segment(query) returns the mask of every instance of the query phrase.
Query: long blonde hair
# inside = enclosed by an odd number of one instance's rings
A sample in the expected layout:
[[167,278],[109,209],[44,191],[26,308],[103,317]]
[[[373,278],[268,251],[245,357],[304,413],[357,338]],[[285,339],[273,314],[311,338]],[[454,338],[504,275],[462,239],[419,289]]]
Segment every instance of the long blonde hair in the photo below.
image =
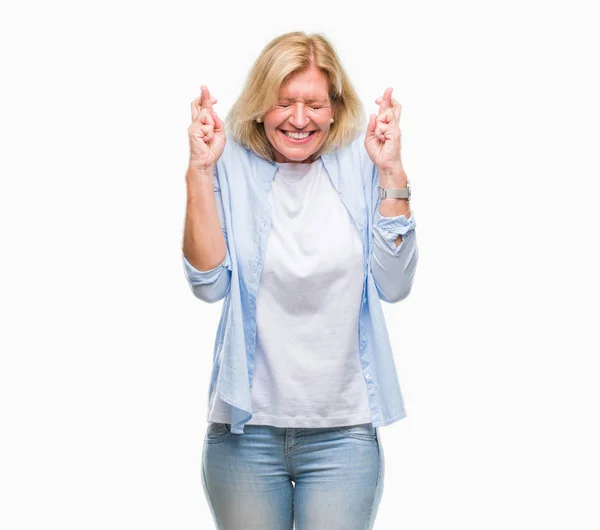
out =
[[290,32],[276,37],[265,46],[249,72],[242,93],[233,105],[225,119],[226,130],[234,139],[268,161],[274,161],[273,148],[265,133],[263,124],[256,123],[256,118],[261,117],[276,105],[280,87],[294,73],[312,66],[320,68],[328,78],[329,95],[335,115],[335,119],[323,144],[313,156],[314,160],[322,153],[332,151],[348,144],[365,128],[366,123],[363,105],[351,84],[332,45],[324,35],[301,32]]

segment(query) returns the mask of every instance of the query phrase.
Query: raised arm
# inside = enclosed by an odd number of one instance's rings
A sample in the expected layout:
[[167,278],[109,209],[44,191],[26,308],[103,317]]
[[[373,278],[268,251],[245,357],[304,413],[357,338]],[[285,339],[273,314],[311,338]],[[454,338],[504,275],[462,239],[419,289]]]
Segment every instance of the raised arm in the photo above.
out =
[[211,97],[207,87],[203,86],[201,96],[192,102],[192,124],[188,129],[190,144],[190,157],[189,166],[186,174],[187,198],[186,214],[182,249],[185,274],[192,291],[197,298],[212,303],[222,299],[227,293],[231,279],[231,263],[228,251],[223,209],[219,183],[215,170],[216,162],[223,152],[226,140],[223,123],[211,107],[217,100]]
[[[418,260],[418,251],[415,228],[416,224],[408,200],[391,198],[379,199],[378,194],[374,194],[375,199],[373,224],[374,238],[373,250],[370,263],[373,276],[380,298],[393,304],[405,298],[410,293]],[[371,115],[365,138],[365,147],[374,165],[372,188],[405,188],[408,180],[401,159],[401,135],[399,125],[401,105],[391,97],[392,89],[388,87],[383,96],[375,101],[380,104],[379,115]]]

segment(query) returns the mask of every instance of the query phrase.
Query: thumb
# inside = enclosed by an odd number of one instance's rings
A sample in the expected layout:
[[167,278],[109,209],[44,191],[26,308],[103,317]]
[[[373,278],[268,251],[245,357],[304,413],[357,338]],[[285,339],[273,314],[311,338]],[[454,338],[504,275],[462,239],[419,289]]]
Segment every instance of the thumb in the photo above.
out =
[[376,127],[376,121],[377,117],[374,113],[369,116],[369,120],[367,128],[367,137],[370,137],[374,136]]

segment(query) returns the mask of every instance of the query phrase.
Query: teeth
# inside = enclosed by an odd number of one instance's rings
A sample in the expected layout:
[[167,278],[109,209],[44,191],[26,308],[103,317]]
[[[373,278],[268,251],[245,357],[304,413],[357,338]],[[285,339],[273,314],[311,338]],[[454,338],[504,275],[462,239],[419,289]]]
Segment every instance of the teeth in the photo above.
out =
[[306,132],[307,133],[295,133],[284,131],[285,135],[289,137],[300,140],[308,137],[310,133]]

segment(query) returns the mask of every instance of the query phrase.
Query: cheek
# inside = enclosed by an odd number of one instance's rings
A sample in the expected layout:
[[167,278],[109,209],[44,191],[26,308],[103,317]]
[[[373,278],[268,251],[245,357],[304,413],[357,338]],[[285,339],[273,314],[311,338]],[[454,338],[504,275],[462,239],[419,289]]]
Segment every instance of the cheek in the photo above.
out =
[[275,110],[267,114],[264,119],[265,123],[269,123],[271,127],[275,128],[278,127],[286,121],[289,116],[287,112],[280,110]]
[[270,139],[272,139],[277,138],[277,137],[279,133],[278,128],[279,126],[277,122],[272,121],[268,123],[265,123],[265,132]]
[[331,125],[330,119],[332,118],[330,116],[326,116],[324,117],[320,117],[319,121],[315,120],[316,122],[322,130],[329,130],[329,129]]
[[326,123],[320,123],[319,126],[320,130],[322,134],[328,134],[331,125],[328,120]]

